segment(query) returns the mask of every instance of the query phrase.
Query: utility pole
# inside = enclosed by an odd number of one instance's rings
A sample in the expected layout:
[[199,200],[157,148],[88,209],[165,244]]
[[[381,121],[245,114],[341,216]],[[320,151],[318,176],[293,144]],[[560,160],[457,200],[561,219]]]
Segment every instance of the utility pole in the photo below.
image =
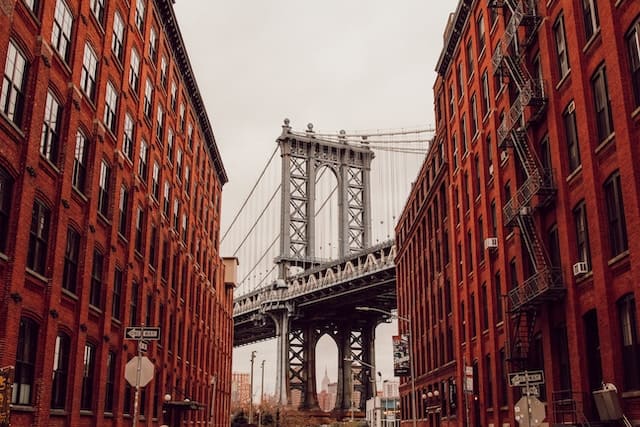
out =
[[265,360],[263,359],[261,363],[261,390],[259,407],[258,426],[262,427],[263,404],[264,388],[264,370]]
[[251,356],[250,363],[251,361],[250,382],[250,398],[249,419],[249,424],[253,424],[253,379],[254,365],[254,361],[256,356],[256,352],[255,350],[251,352]]

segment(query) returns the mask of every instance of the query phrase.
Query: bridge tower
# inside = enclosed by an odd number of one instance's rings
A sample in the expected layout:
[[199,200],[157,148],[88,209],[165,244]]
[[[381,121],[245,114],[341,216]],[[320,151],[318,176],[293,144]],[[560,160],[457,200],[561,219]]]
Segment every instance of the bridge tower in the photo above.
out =
[[280,268],[279,278],[285,279],[288,275],[288,268],[293,264],[306,269],[318,263],[315,252],[315,242],[316,207],[315,203],[317,172],[324,167],[331,169],[337,178],[338,210],[338,235],[339,255],[343,257],[353,252],[369,247],[371,242],[370,165],[375,155],[364,139],[361,145],[348,144],[345,137],[338,137],[337,141],[317,137],[310,123],[305,133],[292,132],[289,123],[289,119],[285,119],[282,132],[277,141],[280,147],[282,160],[281,219],[280,255],[277,260]]
[[[324,138],[314,132],[312,124],[308,125],[306,132],[292,132],[289,121],[285,119],[281,134],[277,141],[281,151],[282,164],[280,256],[275,260],[279,267],[279,279],[275,286],[284,286],[293,266],[307,270],[321,264],[315,253],[316,234],[315,200],[318,171],[325,167],[331,169],[337,179],[338,211],[338,240],[339,256],[343,258],[371,246],[371,221],[370,168],[374,155],[366,140],[359,144],[348,144],[343,131],[337,138]],[[339,390],[335,410],[347,412],[352,404],[354,390],[359,390],[361,398],[356,407],[363,409],[365,400],[373,394],[370,381],[363,376],[364,371],[352,370],[350,362],[346,363],[345,358],[352,357],[371,364],[376,321],[358,325],[348,319],[335,319],[325,323],[299,321],[292,325],[291,317],[296,316],[295,307],[286,306],[270,311],[269,315],[275,321],[278,344],[277,391],[279,403],[283,405],[291,404],[291,389],[297,389],[301,394],[300,408],[311,410],[318,409],[316,390],[315,353],[316,344],[323,334],[327,333],[335,340],[338,347]]]

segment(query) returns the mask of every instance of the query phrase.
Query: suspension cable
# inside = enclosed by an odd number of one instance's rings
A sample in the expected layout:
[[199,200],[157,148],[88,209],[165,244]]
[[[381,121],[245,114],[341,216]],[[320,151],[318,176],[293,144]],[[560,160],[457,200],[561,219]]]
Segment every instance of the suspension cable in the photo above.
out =
[[271,197],[267,203],[267,204],[249,230],[234,252],[232,257],[235,257],[238,252],[249,237],[258,224],[260,220],[275,198],[281,187],[281,183],[276,189]]
[[240,215],[240,214],[245,207],[251,197],[256,189],[259,183],[263,177],[275,155],[279,147],[277,145],[274,150],[253,187],[241,206],[238,210],[235,216],[220,240],[220,245],[223,242]]
[[262,255],[250,270],[250,271],[245,274],[245,275],[239,283],[242,284],[248,277],[258,266],[268,253],[279,239],[279,234],[278,234],[269,246],[264,252]]

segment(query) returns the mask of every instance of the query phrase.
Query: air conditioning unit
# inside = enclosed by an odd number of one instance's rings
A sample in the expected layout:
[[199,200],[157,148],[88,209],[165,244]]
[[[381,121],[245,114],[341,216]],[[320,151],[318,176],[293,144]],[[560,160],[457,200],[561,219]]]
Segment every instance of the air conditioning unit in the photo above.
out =
[[506,150],[502,150],[504,151],[501,151],[500,158],[501,162],[506,162],[509,156],[507,151]]
[[494,171],[493,164],[490,164],[488,167],[488,172],[490,176],[493,176]]
[[582,261],[578,262],[573,265],[573,272],[574,276],[580,276],[586,274],[588,271],[588,266],[586,262]]
[[489,237],[491,238],[486,238],[484,241],[484,247],[485,249],[494,250],[498,248],[498,238],[496,237]]

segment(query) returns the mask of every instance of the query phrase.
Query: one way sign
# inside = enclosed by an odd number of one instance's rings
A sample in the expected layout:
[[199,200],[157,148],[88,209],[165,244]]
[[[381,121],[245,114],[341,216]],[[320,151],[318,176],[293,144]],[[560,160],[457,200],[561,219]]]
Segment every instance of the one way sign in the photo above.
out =
[[160,340],[160,327],[127,327],[125,331],[125,339],[129,339],[140,340],[142,339],[147,340]]
[[519,386],[529,386],[533,385],[544,384],[544,374],[542,370],[538,370],[534,371],[523,371],[509,374],[509,378],[510,386],[514,387]]

